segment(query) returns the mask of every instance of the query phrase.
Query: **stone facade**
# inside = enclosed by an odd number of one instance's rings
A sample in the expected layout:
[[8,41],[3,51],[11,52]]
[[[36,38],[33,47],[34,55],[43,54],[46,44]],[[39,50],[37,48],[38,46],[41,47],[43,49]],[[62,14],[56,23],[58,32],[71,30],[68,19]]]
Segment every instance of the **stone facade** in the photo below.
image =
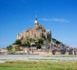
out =
[[17,36],[17,40],[19,40],[29,38],[33,39],[38,38],[42,38],[43,37],[47,38],[47,36],[50,36],[51,39],[51,31],[49,30],[47,31],[43,26],[38,23],[37,18],[36,19],[34,23],[34,27],[30,28],[27,30],[23,31],[23,32],[18,34]]

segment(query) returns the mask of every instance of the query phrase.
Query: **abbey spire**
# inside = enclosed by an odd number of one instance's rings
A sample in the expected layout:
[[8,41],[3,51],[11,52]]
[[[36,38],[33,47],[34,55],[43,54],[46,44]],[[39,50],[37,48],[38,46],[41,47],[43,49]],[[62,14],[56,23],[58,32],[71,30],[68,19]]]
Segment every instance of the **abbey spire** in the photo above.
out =
[[38,25],[39,24],[37,18],[37,16],[34,22],[35,25]]

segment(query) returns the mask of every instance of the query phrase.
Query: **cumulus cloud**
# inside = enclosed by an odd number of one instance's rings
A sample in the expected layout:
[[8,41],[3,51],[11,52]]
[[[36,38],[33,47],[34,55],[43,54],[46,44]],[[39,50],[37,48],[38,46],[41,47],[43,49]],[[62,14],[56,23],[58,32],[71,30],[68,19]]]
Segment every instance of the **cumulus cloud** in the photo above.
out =
[[51,19],[47,18],[43,18],[42,21],[51,21],[62,22],[70,22],[68,20],[60,18],[53,18]]

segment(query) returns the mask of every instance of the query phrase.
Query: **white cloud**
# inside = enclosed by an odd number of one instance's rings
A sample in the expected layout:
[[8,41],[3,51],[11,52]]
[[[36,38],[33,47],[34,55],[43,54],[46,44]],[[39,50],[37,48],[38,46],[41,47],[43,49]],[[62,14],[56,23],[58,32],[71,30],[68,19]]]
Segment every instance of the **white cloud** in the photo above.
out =
[[60,18],[53,18],[51,19],[47,18],[43,18],[42,21],[51,21],[62,22],[70,22],[68,20]]
[[53,21],[65,22],[68,22],[68,20],[64,19],[53,19]]
[[44,18],[41,20],[46,21],[52,21],[52,19]]

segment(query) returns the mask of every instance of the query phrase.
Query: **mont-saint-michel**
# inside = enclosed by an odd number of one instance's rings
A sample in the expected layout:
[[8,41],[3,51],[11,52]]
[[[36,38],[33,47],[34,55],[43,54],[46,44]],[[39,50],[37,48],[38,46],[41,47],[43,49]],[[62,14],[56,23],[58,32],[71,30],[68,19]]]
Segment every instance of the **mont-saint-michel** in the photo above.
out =
[[0,70],[77,70],[77,0],[0,0]]
[[57,40],[53,38],[52,39],[53,31],[45,29],[39,22],[37,18],[35,18],[34,23],[33,22],[34,26],[29,28],[26,30],[24,30],[24,31],[17,34],[16,41],[10,45],[5,49],[2,49],[0,52],[2,53],[6,53],[11,54],[9,53],[18,54],[32,54],[43,55],[47,55],[45,54],[50,55],[76,55],[77,54],[77,50],[68,46]]

